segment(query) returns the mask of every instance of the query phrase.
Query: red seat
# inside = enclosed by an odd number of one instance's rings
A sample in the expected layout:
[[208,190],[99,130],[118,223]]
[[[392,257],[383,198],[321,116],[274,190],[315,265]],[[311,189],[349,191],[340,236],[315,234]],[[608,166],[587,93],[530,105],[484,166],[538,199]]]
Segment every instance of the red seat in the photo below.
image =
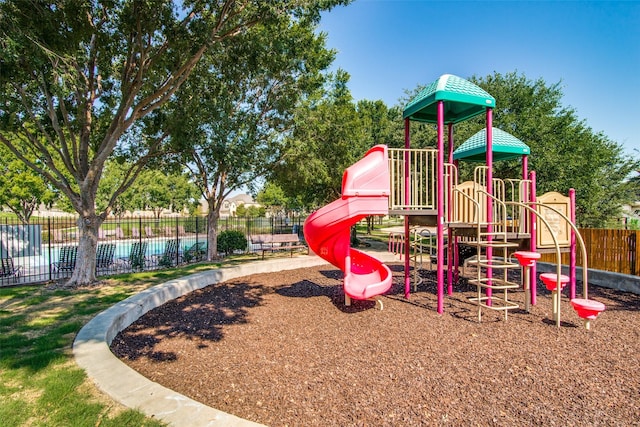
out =
[[553,273],[544,273],[540,275],[540,278],[545,285],[547,289],[551,291],[555,291],[557,286],[558,282],[560,282],[560,289],[563,289],[569,281],[569,277],[564,275],[560,275],[560,280],[557,279],[557,274]]

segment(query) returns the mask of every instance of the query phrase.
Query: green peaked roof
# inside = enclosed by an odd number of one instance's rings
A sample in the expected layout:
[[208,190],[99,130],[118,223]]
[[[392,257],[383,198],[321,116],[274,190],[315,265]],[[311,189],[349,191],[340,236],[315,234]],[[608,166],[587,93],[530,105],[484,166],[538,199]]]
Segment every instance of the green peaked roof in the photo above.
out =
[[458,123],[482,113],[489,107],[495,108],[495,98],[475,84],[457,76],[449,74],[445,74],[426,87],[413,99],[408,103],[403,112],[403,118],[430,123],[437,123],[437,107],[438,101],[444,101],[444,123]]
[[[493,157],[494,160],[505,160],[519,157],[530,154],[530,148],[522,141],[510,134],[497,128],[493,127],[492,139]],[[453,156],[454,160],[462,160],[476,162],[486,160],[486,128],[478,132],[468,139],[458,148],[454,151]]]

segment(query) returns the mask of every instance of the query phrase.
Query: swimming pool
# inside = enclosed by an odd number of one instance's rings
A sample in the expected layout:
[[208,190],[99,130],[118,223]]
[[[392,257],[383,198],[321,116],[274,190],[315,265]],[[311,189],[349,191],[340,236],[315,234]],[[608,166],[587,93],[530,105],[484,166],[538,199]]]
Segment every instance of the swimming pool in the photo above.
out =
[[[159,237],[148,239],[134,239],[105,241],[101,241],[97,244],[110,243],[115,244],[114,261],[120,259],[129,257],[131,253],[131,249],[134,243],[139,242],[147,243],[147,248],[144,256],[148,259],[164,254],[166,242],[170,240],[175,240],[175,238],[165,237]],[[43,248],[40,256],[22,257],[20,258],[29,258],[28,263],[31,267],[40,267],[48,265],[59,260],[60,248],[64,246],[74,246],[61,244]],[[186,236],[179,239],[178,246],[179,253],[183,253],[197,243],[204,243],[206,248],[206,240],[205,236]]]

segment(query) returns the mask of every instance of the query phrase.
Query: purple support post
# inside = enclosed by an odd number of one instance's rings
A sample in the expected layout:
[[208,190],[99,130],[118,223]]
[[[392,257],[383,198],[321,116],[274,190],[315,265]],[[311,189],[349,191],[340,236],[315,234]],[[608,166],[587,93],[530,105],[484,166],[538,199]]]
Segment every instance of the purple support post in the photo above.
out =
[[[570,299],[574,299],[576,296],[576,236],[573,227],[571,227],[570,238]],[[570,207],[569,205],[570,213],[569,218],[574,225],[576,219],[575,210],[575,189],[571,188],[570,187],[569,192]]]
[[[537,218],[533,211],[530,215],[530,252],[536,252],[537,246]],[[537,283],[537,268],[535,263],[530,269],[530,277],[531,305],[536,305]],[[534,204],[536,201],[536,172],[531,170],[530,175],[531,184],[530,195],[530,199]],[[535,205],[531,205],[532,209],[536,209]]]
[[[448,270],[447,279],[447,294],[452,296],[453,290],[453,273],[454,265],[457,265],[454,254],[457,248],[453,239],[453,231],[449,226],[447,232],[448,239],[447,266]],[[448,123],[448,162],[453,163],[453,149],[454,145],[453,136],[453,123]],[[451,221],[452,193],[451,191],[448,192],[447,209],[447,222]],[[452,188],[453,182],[453,177],[449,175],[447,182],[448,188]]]
[[[457,283],[459,279],[459,268],[458,270],[459,262],[459,239],[456,235],[454,243],[455,247],[454,260],[454,265],[456,266],[455,273],[454,281]],[[452,215],[453,201],[449,206],[449,212],[450,220],[453,220]],[[458,170],[459,164],[459,160],[453,160],[454,167]]]
[[[527,181],[528,175],[528,156],[523,154],[522,159],[522,179]],[[523,217],[519,220],[524,221],[523,228],[519,228],[526,230],[530,228],[528,226],[530,218],[530,215],[527,215],[527,211],[523,212]],[[520,195],[520,199],[525,203],[529,201],[528,199],[523,199],[523,195]],[[528,193],[527,196],[528,198]]]
[[453,133],[453,124],[449,122],[448,127],[448,163],[453,163],[454,142]]
[[[486,154],[487,174],[486,178],[487,184],[486,190],[489,195],[493,195],[492,170],[493,157],[492,148],[492,109],[487,107],[486,116]],[[493,202],[492,198],[488,196],[487,199],[487,240],[489,243],[493,240],[491,235],[493,228],[491,224],[493,220],[493,211],[492,213]],[[492,288],[491,290],[492,268],[489,267],[486,269],[487,283],[489,285],[486,289],[487,305],[491,306]],[[486,253],[488,264],[492,264],[492,246],[487,246]]]
[[[409,118],[405,118],[405,145],[404,162],[405,167],[404,171],[405,189],[404,197],[405,209],[409,209],[408,207],[410,203],[410,168],[409,164],[410,158],[408,150],[410,147],[410,129]],[[405,269],[405,275],[404,279],[405,287],[405,298],[410,299],[410,247],[409,243],[410,235],[409,237],[410,232],[409,215],[404,215],[404,233]]]
[[442,314],[444,310],[444,304],[443,300],[444,296],[444,261],[443,257],[444,253],[444,232],[443,228],[444,212],[444,147],[443,135],[444,121],[444,101],[438,101],[437,108],[437,201],[437,293],[438,297],[437,306],[437,313]]

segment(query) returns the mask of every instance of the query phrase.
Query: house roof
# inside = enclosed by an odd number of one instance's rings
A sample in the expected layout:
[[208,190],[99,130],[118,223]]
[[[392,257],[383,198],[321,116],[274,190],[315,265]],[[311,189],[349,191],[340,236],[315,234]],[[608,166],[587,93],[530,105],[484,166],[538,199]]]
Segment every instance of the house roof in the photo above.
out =
[[444,101],[444,123],[457,123],[485,112],[487,107],[495,108],[495,98],[478,86],[460,77],[446,73],[427,86],[415,97],[409,102],[403,111],[403,117],[412,120],[431,123],[437,123],[437,106],[439,101]]
[[[493,159],[497,161],[515,158],[530,154],[530,149],[524,142],[512,135],[498,128],[492,127],[492,145]],[[473,162],[480,162],[486,160],[486,128],[478,132],[468,139],[459,147],[453,152],[453,160],[463,160]]]
[[227,201],[232,202],[248,204],[255,204],[255,202],[250,195],[243,193],[242,194],[238,194],[234,196],[227,199]]

